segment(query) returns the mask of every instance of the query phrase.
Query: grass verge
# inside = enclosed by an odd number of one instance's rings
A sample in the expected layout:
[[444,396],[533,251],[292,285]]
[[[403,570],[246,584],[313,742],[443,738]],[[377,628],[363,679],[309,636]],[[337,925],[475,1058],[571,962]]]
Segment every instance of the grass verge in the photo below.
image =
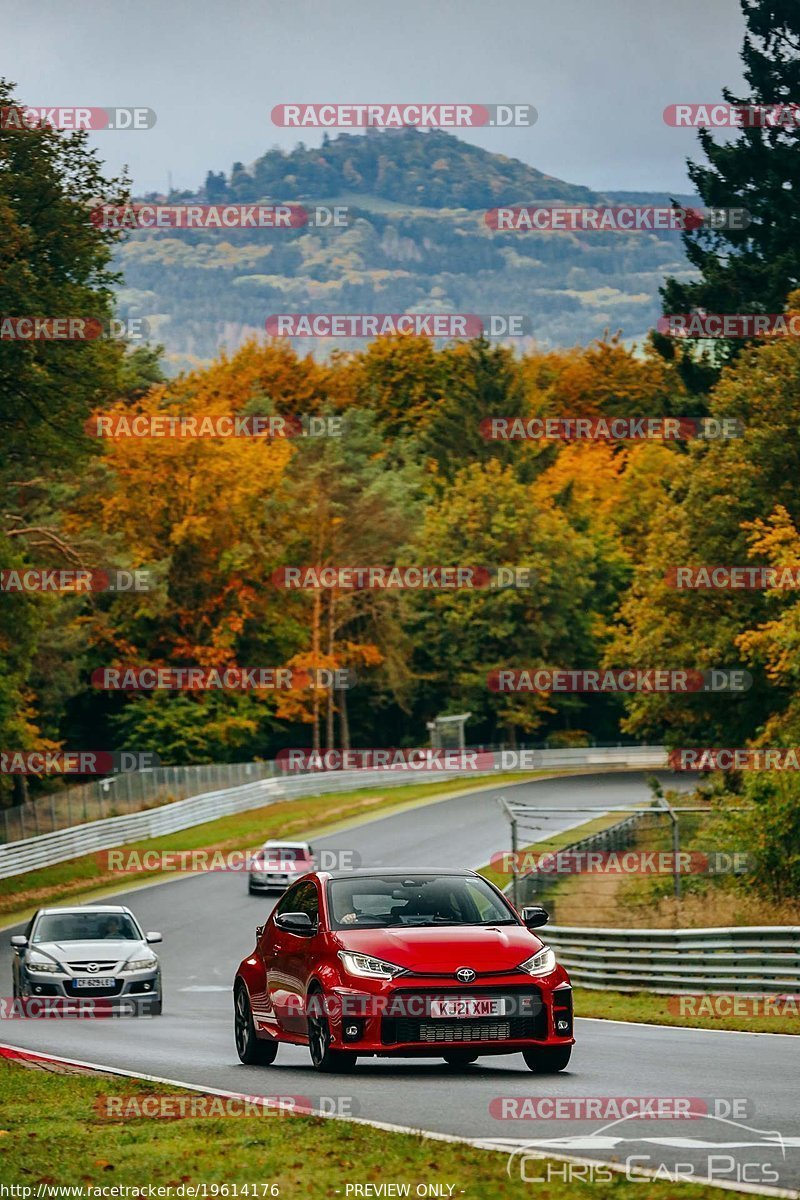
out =
[[[507,1175],[505,1154],[330,1119],[296,1116],[108,1120],[98,1114],[97,1105],[109,1096],[127,1098],[178,1094],[177,1090],[113,1076],[50,1073],[0,1059],[0,1183],[31,1188],[30,1197],[48,1186],[163,1187],[172,1189],[165,1197],[180,1197],[180,1185],[208,1184],[208,1196],[233,1195],[232,1190],[212,1192],[213,1185],[258,1185],[243,1196],[268,1197],[273,1183],[281,1200],[346,1194],[347,1184],[409,1184],[412,1197],[419,1184],[452,1184],[452,1197],[530,1199],[531,1183]],[[627,1200],[718,1200],[719,1191],[706,1185],[630,1179],[615,1174],[603,1187],[603,1197]],[[558,1180],[555,1165],[552,1181],[536,1190],[543,1200],[595,1199],[597,1184]],[[547,1164],[539,1163],[534,1173],[546,1176]]]
[[[800,1034],[800,1001],[791,999],[782,1004],[777,996],[758,996],[758,1003],[762,1012],[765,1005],[775,1004],[775,1015],[747,1015],[748,997],[728,995],[724,998],[702,995],[668,995],[645,993],[624,993],[575,987],[574,992],[575,1016],[601,1018],[642,1023],[715,1030],[741,1031],[759,1033]],[[707,1015],[714,1003],[721,1003],[723,1007],[734,1006],[730,1015]]]
[[[478,789],[523,783],[530,779],[558,775],[557,771],[539,771],[528,774],[509,774],[478,777],[473,783],[445,781],[380,789],[373,787],[282,802],[225,817],[165,836],[131,843],[119,850],[170,852],[193,850],[226,851],[253,849],[267,838],[319,837],[328,827],[359,819],[369,819],[385,810]],[[65,900],[74,901],[106,891],[146,885],[163,878],[175,878],[175,873],[151,872],[120,873],[109,869],[101,853],[88,855],[19,875],[0,880],[0,919],[6,924],[29,917],[36,907]]]

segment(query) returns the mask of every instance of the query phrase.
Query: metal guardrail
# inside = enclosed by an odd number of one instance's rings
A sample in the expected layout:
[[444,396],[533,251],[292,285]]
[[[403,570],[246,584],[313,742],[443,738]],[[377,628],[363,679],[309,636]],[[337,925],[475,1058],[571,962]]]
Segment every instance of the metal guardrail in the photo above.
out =
[[[398,786],[423,780],[427,782],[476,776],[475,771],[407,770],[321,771],[295,776],[275,777],[236,787],[209,792],[155,808],[94,821],[0,846],[0,878],[5,878],[80,856],[110,849],[135,841],[162,836],[221,817],[291,799],[376,786]],[[608,769],[640,769],[665,767],[667,754],[663,747],[645,746],[536,751],[535,766],[549,769],[602,766]],[[497,770],[503,770],[500,755],[496,754]],[[491,780],[489,763],[485,780]]]
[[567,969],[574,984],[587,988],[628,992],[683,993],[729,992],[750,993],[800,993],[800,926],[724,927],[688,930],[583,928],[551,926],[542,935],[556,953],[560,963]]

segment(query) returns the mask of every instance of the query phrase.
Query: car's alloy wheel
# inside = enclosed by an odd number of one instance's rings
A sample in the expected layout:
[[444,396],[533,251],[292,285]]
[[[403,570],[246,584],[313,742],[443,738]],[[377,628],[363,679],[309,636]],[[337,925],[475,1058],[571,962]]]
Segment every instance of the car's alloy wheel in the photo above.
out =
[[318,990],[310,994],[309,1014],[307,1018],[309,1048],[312,1064],[316,1070],[326,1073],[337,1072],[347,1072],[353,1069],[356,1063],[357,1055],[351,1052],[332,1049],[329,1025],[324,1012],[323,993]]
[[256,1035],[248,994],[243,984],[237,984],[234,996],[234,1030],[237,1053],[241,1061],[246,1064],[270,1065],[276,1057],[279,1042],[272,1040],[259,1040]]
[[479,1055],[477,1052],[462,1050],[454,1050],[443,1053],[443,1060],[450,1066],[454,1068],[464,1068],[472,1064],[478,1059]]
[[557,1046],[555,1047],[537,1047],[522,1051],[525,1061],[530,1070],[536,1073],[555,1073],[565,1069],[570,1061],[572,1046]]

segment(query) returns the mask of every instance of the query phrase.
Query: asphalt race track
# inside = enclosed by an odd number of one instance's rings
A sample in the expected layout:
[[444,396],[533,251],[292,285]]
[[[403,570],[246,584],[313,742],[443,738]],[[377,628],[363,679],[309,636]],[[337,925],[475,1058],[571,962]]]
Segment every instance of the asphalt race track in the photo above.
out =
[[[166,985],[163,1017],[113,1020],[8,1020],[0,1035],[4,1043],[194,1084],[257,1095],[311,1097],[315,1106],[417,1129],[453,1134],[487,1142],[508,1141],[509,1149],[526,1144],[584,1158],[635,1164],[762,1190],[800,1187],[799,1043],[781,1035],[711,1032],[578,1019],[573,1060],[562,1075],[537,1077],[527,1069],[520,1055],[482,1059],[465,1074],[455,1074],[440,1060],[361,1059],[354,1075],[322,1076],[313,1071],[305,1048],[282,1047],[272,1068],[241,1066],[233,1043],[231,981],[239,960],[254,947],[254,929],[273,905],[274,898],[249,897],[245,874],[221,872],[191,876],[121,894],[145,927],[165,934],[160,952]],[[478,866],[508,845],[507,826],[495,799],[500,793],[566,810],[542,819],[541,837],[590,818],[567,810],[569,806],[636,805],[651,798],[642,774],[603,774],[521,784],[406,809],[315,840],[317,847],[355,850],[365,864],[422,868]],[[627,1097],[688,1097],[706,1103],[740,1101],[739,1114],[722,1104],[718,1111],[729,1120],[630,1120],[610,1126],[605,1120],[502,1120],[490,1113],[490,1101],[499,1097]],[[7,939],[23,927],[4,930],[0,955],[3,994],[11,995],[11,952]],[[515,1176],[545,1178],[543,1163],[515,1159]]]

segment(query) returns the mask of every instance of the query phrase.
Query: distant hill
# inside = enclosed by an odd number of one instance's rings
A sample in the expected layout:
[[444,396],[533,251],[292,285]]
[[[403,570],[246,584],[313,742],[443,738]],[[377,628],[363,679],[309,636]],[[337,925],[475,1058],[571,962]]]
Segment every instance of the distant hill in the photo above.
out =
[[[677,234],[622,233],[501,233],[488,229],[483,215],[488,208],[540,202],[668,204],[671,198],[661,193],[597,192],[547,175],[522,162],[470,145],[447,133],[406,129],[327,138],[319,149],[270,150],[249,167],[237,162],[229,174],[210,172],[197,193],[172,193],[169,202],[348,204],[350,221],[347,228],[329,229],[134,232],[117,253],[126,281],[119,298],[123,314],[146,317],[175,369],[209,359],[223,346],[232,349],[252,333],[263,333],[265,317],[278,312],[404,312],[410,310],[525,314],[531,319],[535,343],[545,347],[589,342],[610,326],[628,339],[641,338],[659,316],[658,288],[666,273],[684,276],[690,273]],[[300,347],[325,354],[334,343],[297,340]],[[678,202],[691,203],[691,196],[675,195]]]

